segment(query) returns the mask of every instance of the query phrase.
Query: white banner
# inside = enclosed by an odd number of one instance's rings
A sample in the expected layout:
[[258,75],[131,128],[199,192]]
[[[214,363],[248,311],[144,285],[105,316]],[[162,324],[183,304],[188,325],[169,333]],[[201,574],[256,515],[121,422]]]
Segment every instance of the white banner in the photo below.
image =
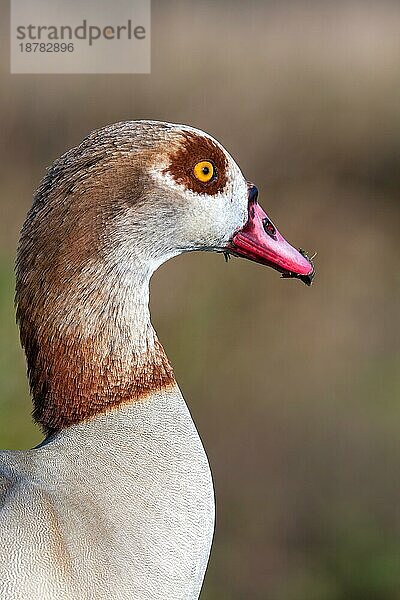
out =
[[85,73],[150,73],[150,0],[57,0],[11,0],[11,73],[50,73],[54,74]]

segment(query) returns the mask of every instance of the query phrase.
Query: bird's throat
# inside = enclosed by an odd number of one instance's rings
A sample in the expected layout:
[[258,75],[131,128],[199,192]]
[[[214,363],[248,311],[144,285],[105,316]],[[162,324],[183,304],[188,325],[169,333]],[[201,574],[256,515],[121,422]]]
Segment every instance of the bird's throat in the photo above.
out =
[[86,273],[75,281],[65,294],[56,293],[50,305],[51,309],[46,320],[31,307],[25,305],[23,296],[19,302],[21,337],[27,356],[29,376],[34,405],[33,416],[46,432],[54,432],[91,418],[98,414],[114,409],[121,405],[144,399],[153,392],[165,389],[175,384],[172,368],[151,324],[148,306],[148,295],[149,277],[144,277],[137,273],[135,277],[121,277],[120,273],[103,273],[98,268],[96,273]]

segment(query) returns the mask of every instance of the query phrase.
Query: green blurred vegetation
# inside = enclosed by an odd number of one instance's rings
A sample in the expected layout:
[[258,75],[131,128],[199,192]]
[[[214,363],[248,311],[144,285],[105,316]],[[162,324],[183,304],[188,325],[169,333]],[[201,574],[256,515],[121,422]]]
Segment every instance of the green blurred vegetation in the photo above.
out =
[[217,531],[202,598],[209,600],[400,600],[400,434],[399,253],[400,57],[399,49],[400,7],[396,2],[189,2],[152,2],[152,74],[148,76],[12,76],[8,75],[8,18],[1,19],[0,113],[2,137],[0,149],[0,444],[12,448],[27,448],[41,438],[31,421],[24,363],[14,322],[13,295],[13,256],[24,215],[46,165],[92,129],[120,119],[147,118],[184,122],[206,129],[223,142],[246,174],[260,189],[260,202],[290,242],[318,253],[316,284],[309,290],[296,281],[281,281],[276,273],[253,264],[209,255],[185,255],[164,266],[152,281],[153,318],[202,437],[212,465],[217,497]]
[[0,406],[1,410],[0,431],[1,446],[7,448],[31,447],[40,440],[40,433],[30,417],[31,408],[28,391],[23,353],[20,346],[18,332],[15,322],[14,305],[13,301],[14,295],[14,281],[12,261],[8,262],[4,260],[0,264],[0,321],[1,325],[0,360]]

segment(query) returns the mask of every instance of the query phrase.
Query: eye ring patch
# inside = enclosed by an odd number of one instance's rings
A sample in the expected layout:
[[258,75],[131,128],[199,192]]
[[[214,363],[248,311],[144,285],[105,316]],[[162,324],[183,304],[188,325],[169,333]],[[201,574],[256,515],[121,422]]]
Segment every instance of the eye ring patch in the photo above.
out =
[[193,173],[196,179],[203,183],[208,183],[216,179],[217,174],[216,169],[214,165],[211,161],[206,160],[202,160],[195,164],[193,168]]

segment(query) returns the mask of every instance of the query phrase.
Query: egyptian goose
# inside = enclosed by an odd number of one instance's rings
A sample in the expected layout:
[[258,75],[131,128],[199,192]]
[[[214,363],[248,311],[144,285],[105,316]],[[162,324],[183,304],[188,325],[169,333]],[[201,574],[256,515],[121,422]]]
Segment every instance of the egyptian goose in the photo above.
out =
[[212,480],[206,454],[166,356],[152,326],[148,306],[150,277],[156,269],[170,258],[187,251],[206,250],[245,257],[273,267],[284,275],[311,283],[314,268],[303,251],[298,252],[286,242],[258,204],[256,187],[246,182],[237,164],[221,145],[209,135],[192,127],[151,121],[134,121],[114,124],[90,133],[82,142],[53,163],[41,183],[22,230],[17,261],[16,307],[22,343],[26,354],[35,418],[47,436],[36,449],[18,452],[5,451],[0,454],[1,539],[0,546],[0,596],[2,600],[111,600],[191,600],[199,597],[211,547],[214,525],[214,497]]

